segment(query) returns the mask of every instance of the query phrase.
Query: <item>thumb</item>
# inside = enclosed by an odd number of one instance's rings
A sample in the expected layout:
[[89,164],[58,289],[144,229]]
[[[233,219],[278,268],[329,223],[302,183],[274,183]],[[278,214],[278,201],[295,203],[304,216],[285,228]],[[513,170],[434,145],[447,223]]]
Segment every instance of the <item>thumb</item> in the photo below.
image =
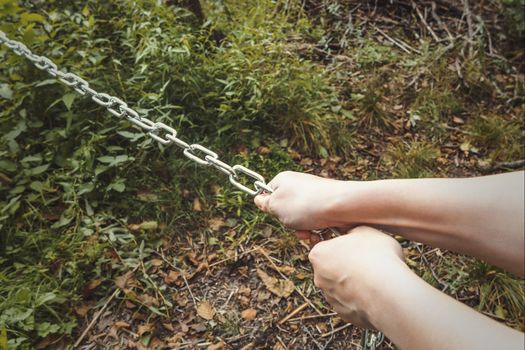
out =
[[261,210],[265,212],[269,212],[268,206],[269,198],[270,200],[270,195],[268,194],[261,194],[254,197],[254,202],[257,207]]

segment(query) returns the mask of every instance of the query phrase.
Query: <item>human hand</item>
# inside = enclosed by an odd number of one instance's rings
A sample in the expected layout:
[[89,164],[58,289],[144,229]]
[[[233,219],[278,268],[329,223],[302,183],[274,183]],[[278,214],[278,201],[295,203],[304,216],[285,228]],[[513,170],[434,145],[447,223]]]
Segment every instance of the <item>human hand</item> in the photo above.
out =
[[342,319],[346,321],[365,328],[375,328],[374,323],[375,316],[384,311],[378,301],[383,299],[380,293],[388,293],[388,281],[396,281],[396,276],[410,272],[404,261],[402,249],[398,242],[390,236],[370,227],[362,226],[352,229],[348,234],[326,241],[321,242],[314,246],[309,255],[309,259],[313,267],[314,273],[314,284],[323,291],[325,297]]
[[343,222],[332,211],[336,207],[346,188],[346,182],[323,178],[316,176],[302,173],[286,171],[279,174],[268,184],[274,191],[272,194],[262,194],[255,197],[254,202],[261,210],[274,215],[286,226],[293,229],[302,230],[308,230],[344,226]]

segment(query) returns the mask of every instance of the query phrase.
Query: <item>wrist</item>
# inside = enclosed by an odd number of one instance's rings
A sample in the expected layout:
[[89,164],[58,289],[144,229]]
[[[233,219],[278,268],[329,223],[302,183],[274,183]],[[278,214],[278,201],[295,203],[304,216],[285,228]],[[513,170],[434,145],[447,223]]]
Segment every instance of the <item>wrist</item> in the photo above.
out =
[[403,261],[397,258],[392,260],[388,270],[380,275],[373,273],[378,276],[368,288],[366,295],[367,299],[365,302],[366,308],[370,322],[377,330],[385,330],[388,325],[396,321],[396,315],[399,307],[403,304],[407,294],[407,290],[418,288],[417,277]]
[[337,191],[334,191],[334,195],[329,204],[326,215],[336,221],[336,226],[341,227],[359,224],[381,224],[379,215],[386,209],[383,199],[389,196],[384,192],[386,188],[384,184],[386,180],[378,180],[376,181],[339,181]]

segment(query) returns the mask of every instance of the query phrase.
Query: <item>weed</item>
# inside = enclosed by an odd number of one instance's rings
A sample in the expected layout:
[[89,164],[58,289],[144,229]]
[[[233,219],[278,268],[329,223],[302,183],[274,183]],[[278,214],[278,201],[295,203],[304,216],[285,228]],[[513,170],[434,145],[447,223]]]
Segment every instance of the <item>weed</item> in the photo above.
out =
[[471,138],[473,142],[483,150],[487,152],[489,157],[493,161],[508,161],[521,159],[525,156],[521,142],[523,139],[523,131],[519,122],[509,121],[497,116],[480,116],[477,118],[473,119],[469,125],[469,129],[472,134]]
[[403,142],[388,149],[384,157],[385,160],[392,170],[393,176],[400,178],[419,178],[432,176],[436,172],[433,167],[435,159],[440,155],[439,150],[430,143],[422,141],[415,141],[410,143]]

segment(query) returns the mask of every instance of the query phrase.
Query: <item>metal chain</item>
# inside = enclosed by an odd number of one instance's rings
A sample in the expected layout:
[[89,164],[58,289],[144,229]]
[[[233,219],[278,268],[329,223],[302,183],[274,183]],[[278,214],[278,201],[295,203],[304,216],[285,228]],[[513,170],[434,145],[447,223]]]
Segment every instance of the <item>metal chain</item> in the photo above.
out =
[[384,335],[381,331],[376,333],[371,331],[365,328],[362,339],[362,344],[363,350],[376,350],[378,346],[380,346],[384,341]]
[[[141,115],[136,111],[128,106],[127,103],[116,97],[105,93],[101,93],[91,88],[87,81],[72,73],[67,73],[59,70],[57,65],[47,57],[34,54],[25,44],[8,38],[6,34],[0,30],[0,44],[4,44],[16,54],[24,57],[31,61],[38,69],[45,71],[83,96],[88,95],[97,104],[104,107],[115,117],[124,118],[143,129],[152,139],[164,145],[174,144],[182,149],[184,156],[198,164],[213,167],[227,175],[230,183],[238,189],[250,195],[255,196],[263,192],[273,193],[272,188],[266,184],[265,179],[260,174],[241,165],[235,165],[231,166],[220,160],[218,154],[199,144],[189,144],[177,137],[177,130],[161,122],[155,122]],[[253,180],[253,188],[248,187],[241,182],[241,176]]]

